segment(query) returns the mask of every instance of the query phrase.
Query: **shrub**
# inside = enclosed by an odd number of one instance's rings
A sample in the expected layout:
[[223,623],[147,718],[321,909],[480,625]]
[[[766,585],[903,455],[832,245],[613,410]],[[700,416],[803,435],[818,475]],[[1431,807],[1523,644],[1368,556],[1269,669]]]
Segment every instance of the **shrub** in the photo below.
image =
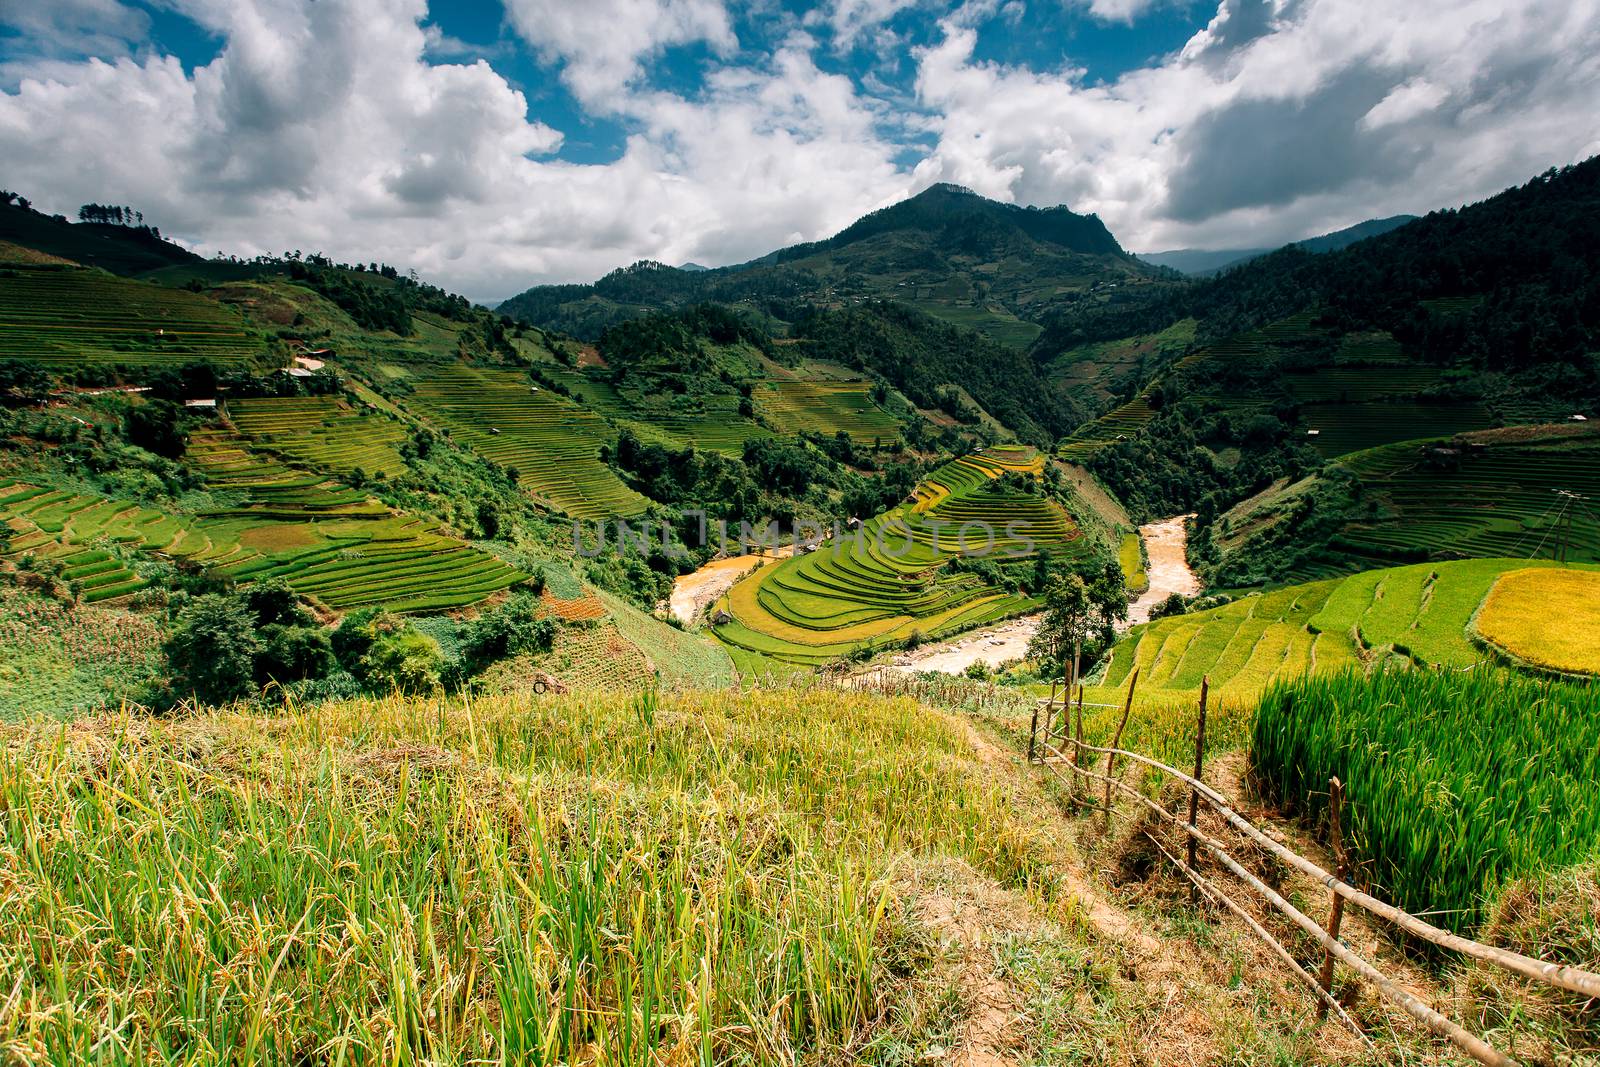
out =
[[425,694],[439,689],[444,657],[437,641],[402,623],[401,627],[377,634],[361,661],[361,676],[372,689],[409,694]]
[[247,607],[238,598],[213,594],[195,598],[179,616],[176,628],[162,646],[175,688],[208,703],[223,703],[243,697],[253,690],[255,658],[262,648]]

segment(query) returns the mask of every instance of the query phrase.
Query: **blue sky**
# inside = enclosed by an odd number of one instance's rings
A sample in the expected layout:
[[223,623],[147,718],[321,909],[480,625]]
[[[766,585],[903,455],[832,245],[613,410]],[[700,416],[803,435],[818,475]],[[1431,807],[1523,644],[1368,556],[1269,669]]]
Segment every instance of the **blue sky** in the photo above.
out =
[[0,1],[0,180],[56,211],[93,199],[135,203],[167,231],[206,253],[318,249],[340,258],[397,262],[487,300],[540,281],[586,280],[636,258],[727,264],[826,234],[936,181],[954,181],[1001,200],[1097,212],[1130,250],[1267,246],[1382,215],[1457,205],[1600,150],[1591,114],[1600,92],[1600,17],[1594,0],[1416,0],[1401,7],[1381,0],[840,0],[807,5],[774,0],[129,0]]

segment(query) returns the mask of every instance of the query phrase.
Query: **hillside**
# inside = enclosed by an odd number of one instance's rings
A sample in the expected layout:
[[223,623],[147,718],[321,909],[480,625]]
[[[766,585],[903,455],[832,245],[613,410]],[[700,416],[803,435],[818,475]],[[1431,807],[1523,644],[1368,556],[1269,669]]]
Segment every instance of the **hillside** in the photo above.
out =
[[[1122,373],[1132,392],[1106,414],[1076,429],[1064,452],[1089,465],[1138,517],[1199,510],[1204,522],[1281,478],[1296,481],[1344,454],[1415,438],[1600,414],[1600,340],[1591,311],[1600,265],[1593,226],[1600,200],[1600,160],[1589,160],[1457,211],[1439,212],[1340,251],[1316,255],[1290,248],[1251,262],[1221,277],[1110,308],[1056,316],[1033,351],[1069,371],[1079,358],[1093,365],[1096,352],[1125,353]],[[1190,348],[1137,342],[1127,331],[1181,328],[1194,340]],[[1188,462],[1192,446],[1201,445],[1202,463]]]
[[62,217],[45,215],[23,204],[0,199],[0,241],[24,247],[72,262],[126,276],[137,276],[166,268],[202,263],[201,257],[161,237],[158,230],[140,225],[88,222],[73,223]]
[[[1490,645],[1480,634],[1480,616],[1491,590],[1502,587],[1522,598],[1539,593],[1505,580],[1526,575],[1546,596],[1568,576],[1600,573],[1593,564],[1563,565],[1547,560],[1501,558],[1418,564],[1361,571],[1348,577],[1290,585],[1262,594],[1246,595],[1219,607],[1161,618],[1130,631],[1115,645],[1091,682],[1109,696],[1126,687],[1131,672],[1137,667],[1144,699],[1156,703],[1196,694],[1203,679],[1209,679],[1212,692],[1226,701],[1249,701],[1270,685],[1308,675],[1328,675],[1351,669],[1370,669],[1396,661],[1407,666],[1465,668],[1508,661],[1504,650]],[[1600,671],[1600,662],[1594,662],[1589,673]]]
[[1274,485],[1221,514],[1191,552],[1211,581],[1224,585],[1302,579],[1402,561],[1509,555],[1600,562],[1600,521],[1593,501],[1600,498],[1600,430],[1588,422],[1484,431],[1384,446],[1348,455],[1306,479]]
[[[1041,481],[1043,461],[1025,449],[997,447],[944,464],[918,485],[906,503],[838,534],[809,553],[802,552],[742,579],[713,607],[714,634],[736,652],[816,667],[847,658],[863,659],[886,649],[906,647],[1037,608],[1042,590],[1041,568],[1078,566],[1090,571],[1110,558],[1110,545],[1099,542]],[[1059,492],[1083,513],[1088,510],[1065,488]]]
[[538,286],[503,302],[498,310],[523,321],[593,340],[606,326],[653,311],[710,301],[747,308],[761,316],[788,322],[806,304],[828,309],[871,300],[896,300],[954,324],[971,327],[1002,344],[1024,349],[1037,335],[1040,316],[1063,301],[1102,299],[1121,285],[1153,283],[1156,273],[1125,253],[1097,217],[1078,215],[1063,207],[1037,209],[993,202],[956,186],[936,185],[909,199],[870,214],[827,240],[779,250],[749,263],[708,270],[684,270],[646,262],[615,271],[592,285]]

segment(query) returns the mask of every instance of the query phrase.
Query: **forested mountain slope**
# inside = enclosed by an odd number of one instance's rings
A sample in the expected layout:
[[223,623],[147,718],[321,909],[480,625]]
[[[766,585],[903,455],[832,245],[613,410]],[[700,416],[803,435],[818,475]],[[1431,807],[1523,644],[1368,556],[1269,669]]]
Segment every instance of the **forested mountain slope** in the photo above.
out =
[[644,262],[613,272],[592,285],[538,286],[504,302],[499,310],[523,321],[593,339],[608,325],[652,311],[708,301],[740,305],[759,315],[791,322],[807,306],[836,307],[870,299],[895,299],[951,322],[974,327],[998,342],[1024,348],[1038,333],[1037,320],[1059,302],[1101,294],[1123,284],[1152,284],[1162,273],[1127,255],[1097,217],[1078,215],[1063,207],[1037,209],[997,203],[955,186],[937,185],[907,200],[866,216],[830,239],[777,251],[750,263],[710,270],[687,270]]

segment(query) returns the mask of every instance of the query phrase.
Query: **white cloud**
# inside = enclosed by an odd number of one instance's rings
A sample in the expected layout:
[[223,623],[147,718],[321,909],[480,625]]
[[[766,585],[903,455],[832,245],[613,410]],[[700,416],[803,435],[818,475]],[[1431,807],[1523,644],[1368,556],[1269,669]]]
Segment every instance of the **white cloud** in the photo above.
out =
[[739,45],[721,0],[570,0],[506,0],[507,12],[516,31],[548,60],[564,62],[563,77],[576,96],[588,106],[605,109],[615,106],[621,93],[642,74],[642,61],[671,46],[704,42],[721,55],[732,54]]
[[1552,165],[1580,159],[1594,136],[1587,119],[1600,95],[1600,7],[1595,0],[1559,0],[1533,5],[1510,0],[1420,0],[1398,7],[1374,0],[1224,0],[1215,19],[1177,54],[1104,85],[1087,85],[1076,70],[1041,72],[975,60],[976,34],[970,27],[947,20],[942,40],[919,56],[918,95],[935,117],[939,144],[917,168],[918,182],[953,179],[994,197],[1036,204],[1063,202],[1098,213],[1130,249],[1268,244],[1402,210],[1420,211],[1482,197]]
[[1446,90],[1422,78],[1415,78],[1394,88],[1378,103],[1362,116],[1360,123],[1364,129],[1375,129],[1411,120],[1436,109],[1449,97]]
[[0,158],[7,159],[6,182],[45,208],[70,214],[90,199],[134,203],[157,225],[210,254],[321,250],[342,260],[386,260],[483,299],[506,296],[538,281],[589,279],[637,258],[723,262],[754,257],[787,242],[824,236],[863,212],[907,193],[907,179],[873,129],[880,115],[858,98],[848,80],[816,69],[806,37],[794,37],[756,67],[726,67],[711,77],[701,100],[637,89],[614,98],[636,129],[616,162],[584,167],[549,158],[562,133],[527,117],[525,99],[486,63],[429,64],[423,0],[346,0],[339,4],[286,0],[188,0],[188,10],[227,43],[220,57],[190,74],[173,58],[61,63],[53,80],[31,79],[0,97]]
[[817,10],[808,15],[808,24],[827,23],[831,29],[836,50],[843,51],[853,46],[861,36],[903,11],[921,4],[925,0],[834,0],[826,10]]
[[1130,23],[1154,5],[1157,0],[1089,0],[1088,7],[1092,16],[1101,20]]
[[[1597,150],[1591,115],[1600,91],[1600,0],[1418,0],[1400,10],[1374,0],[1222,0],[1216,17],[1177,53],[1108,83],[1089,84],[1078,69],[1034,70],[978,60],[978,34],[999,30],[997,0],[968,0],[946,16],[935,44],[916,53],[915,95],[866,77],[860,85],[817,65],[833,34],[792,33],[763,55],[740,52],[725,10],[708,0],[594,0],[583,9],[553,0],[512,0],[521,33],[538,40],[591,111],[613,116],[629,133],[618,160],[579,166],[553,157],[563,139],[487,61],[437,62],[471,55],[427,28],[425,0],[167,0],[225,42],[217,59],[194,70],[129,45],[107,46],[106,59],[40,58],[14,90],[0,89],[0,153],[8,186],[68,215],[87,200],[132,203],[164,229],[208,252],[324,251],[340,259],[390,261],[482,299],[507,295],[537,281],[588,280],[638,258],[727,264],[832,233],[863,213],[939,180],[951,180],[1004,200],[1098,212],[1128,249],[1267,245],[1381,215],[1466,202]],[[645,71],[664,47],[698,41],[721,53],[692,97],[651,87]],[[886,11],[898,0],[847,0],[824,11],[851,20]],[[110,24],[136,29],[110,0],[72,0],[77,12],[103,5]],[[913,134],[936,139],[915,166],[904,163]],[[34,24],[51,35],[72,18]]]

